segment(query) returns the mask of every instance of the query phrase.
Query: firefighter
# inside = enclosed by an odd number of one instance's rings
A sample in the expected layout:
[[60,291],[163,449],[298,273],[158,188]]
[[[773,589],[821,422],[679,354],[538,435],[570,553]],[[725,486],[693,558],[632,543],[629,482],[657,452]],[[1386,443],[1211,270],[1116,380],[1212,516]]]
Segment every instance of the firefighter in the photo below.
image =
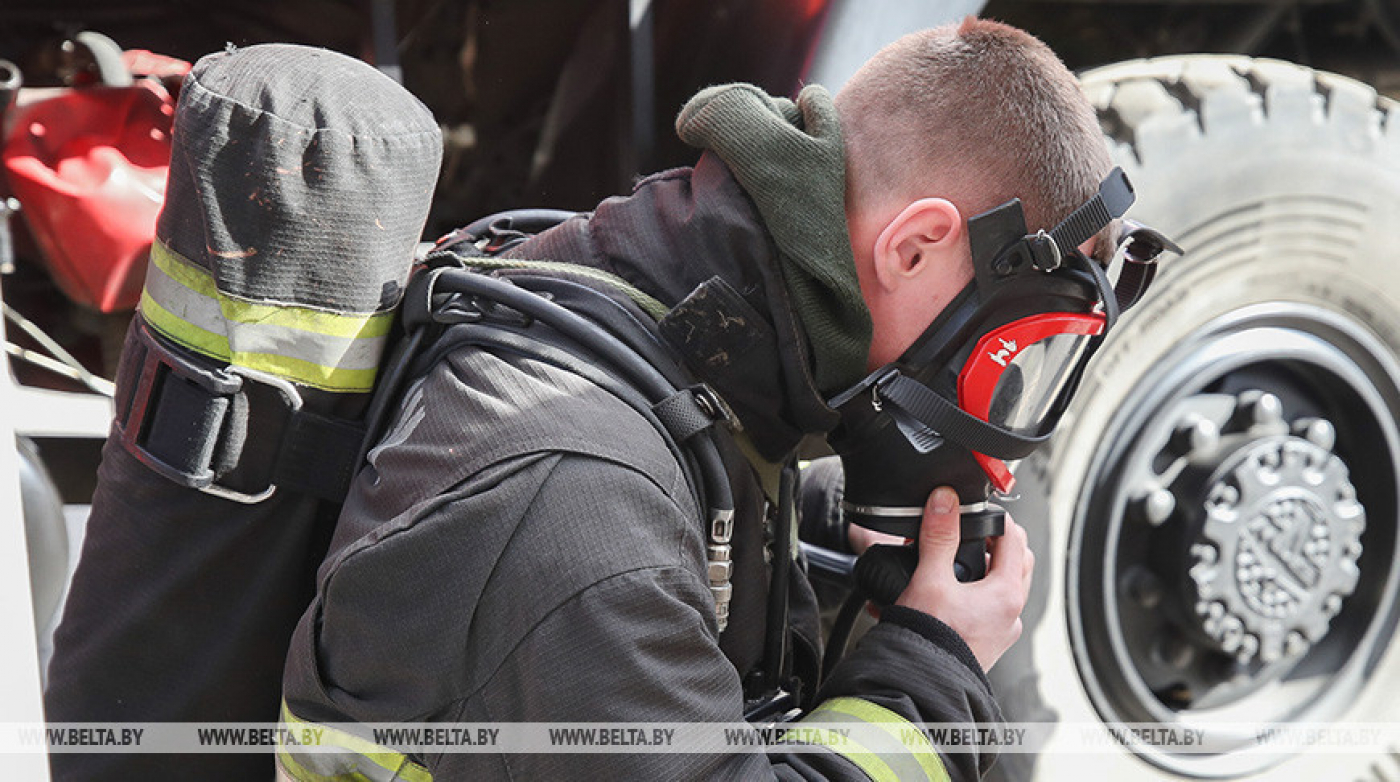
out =
[[[823,682],[815,600],[800,563],[789,565],[791,463],[805,437],[825,435],[841,422],[830,401],[926,339],[975,278],[968,219],[1018,197],[1030,229],[1051,229],[1092,198],[1111,166],[1092,111],[1072,76],[1046,47],[1025,33],[993,22],[970,20],[906,37],[877,54],[834,99],[813,85],[791,103],[742,84],[707,89],[689,102],[676,121],[680,138],[704,151],[695,166],[649,176],[633,190],[481,262],[477,246],[443,247],[440,261],[491,269],[512,288],[541,289],[567,304],[574,286],[603,294],[610,312],[667,374],[702,382],[719,423],[710,428],[732,502],[732,518],[703,507],[717,492],[697,493],[684,460],[645,412],[586,368],[479,335],[420,366],[350,490],[312,600],[292,638],[285,671],[283,721],[293,729],[316,727],[338,753],[287,742],[279,752],[280,773],[292,779],[691,778],[976,779],[994,762],[993,751],[941,753],[911,723],[995,724],[1001,718],[985,675],[1018,636],[1035,560],[1015,522],[992,544],[985,579],[962,584],[953,576],[960,499],[947,488],[932,492],[922,510],[918,567],[898,600]],[[346,723],[739,722],[766,702],[807,707],[797,726],[864,722],[883,731],[872,746],[853,746],[815,730],[792,734],[802,750],[763,754],[431,752],[378,744]],[[478,305],[483,294],[461,297],[455,315],[466,328],[500,315],[519,331],[544,315]],[[1055,259],[1109,244],[1078,235]]]

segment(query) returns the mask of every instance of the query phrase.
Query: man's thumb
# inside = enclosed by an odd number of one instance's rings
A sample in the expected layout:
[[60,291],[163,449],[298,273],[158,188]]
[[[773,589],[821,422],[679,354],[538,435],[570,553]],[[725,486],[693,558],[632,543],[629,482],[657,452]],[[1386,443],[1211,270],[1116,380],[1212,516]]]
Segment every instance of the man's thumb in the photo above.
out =
[[955,491],[948,487],[940,487],[933,492],[926,502],[919,539],[919,554],[921,562],[939,563],[939,565],[952,565],[961,539],[960,526],[959,499]]

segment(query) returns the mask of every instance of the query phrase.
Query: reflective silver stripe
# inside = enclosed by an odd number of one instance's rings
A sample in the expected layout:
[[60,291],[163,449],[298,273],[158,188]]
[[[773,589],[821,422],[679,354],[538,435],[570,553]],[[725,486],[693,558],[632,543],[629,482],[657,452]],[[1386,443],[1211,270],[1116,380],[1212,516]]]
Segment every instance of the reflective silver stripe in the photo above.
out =
[[[371,782],[433,782],[431,773],[399,752],[338,729],[301,719],[292,713],[284,701],[282,708],[282,722],[286,730],[279,731],[277,761],[284,772],[297,782],[333,782],[367,780]],[[315,735],[320,747],[332,746],[342,748],[342,752],[300,751],[294,739],[299,735]]]
[[[848,725],[862,723],[878,727],[878,731],[868,731],[861,734],[860,753],[874,755],[900,781],[925,780],[932,782],[946,782],[950,779],[942,760],[926,735],[915,725],[896,713],[877,704],[858,698],[844,697],[831,699],[823,703],[799,722],[804,727],[819,728],[824,725]],[[853,755],[849,759],[863,769],[873,779],[878,779],[885,769],[868,761],[863,766],[862,759]],[[839,742],[828,746],[836,753],[846,755]]]
[[143,317],[162,334],[187,347],[217,359],[284,377],[294,382],[334,391],[364,391],[372,388],[377,367],[385,347],[392,313],[343,314],[288,305],[276,306],[243,301],[218,291],[207,271],[191,263],[157,242],[152,249],[141,307]]
[[397,773],[352,754],[313,752],[298,753],[287,744],[278,750],[279,765],[290,778],[299,782],[381,782],[396,782],[402,779]]

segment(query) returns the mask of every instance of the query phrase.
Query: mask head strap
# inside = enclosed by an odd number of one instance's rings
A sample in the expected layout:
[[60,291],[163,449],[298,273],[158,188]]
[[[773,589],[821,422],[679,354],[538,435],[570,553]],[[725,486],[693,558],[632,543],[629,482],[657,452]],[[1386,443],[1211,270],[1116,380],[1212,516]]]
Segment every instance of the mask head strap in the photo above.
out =
[[1122,217],[1135,200],[1135,194],[1131,184],[1121,168],[1115,167],[1100,185],[1098,193],[1088,201],[1079,207],[1048,233],[1058,248],[1066,248],[1072,251],[1084,242],[1091,238],[1115,219]]
[[1135,200],[1134,190],[1122,169],[1115,167],[1101,184],[1097,193],[1051,230],[1028,234],[1019,198],[969,220],[969,236],[978,285],[985,293],[1002,280],[1034,271],[1051,272],[1061,267],[1069,256],[1078,253],[1078,247],[1125,213]]
[[1121,261],[1121,269],[1115,293],[1120,310],[1127,310],[1141,300],[1155,277],[1158,260],[1162,253],[1170,251],[1180,256],[1184,251],[1163,234],[1151,228],[1131,220],[1124,220],[1123,228],[1116,252],[1117,259]]

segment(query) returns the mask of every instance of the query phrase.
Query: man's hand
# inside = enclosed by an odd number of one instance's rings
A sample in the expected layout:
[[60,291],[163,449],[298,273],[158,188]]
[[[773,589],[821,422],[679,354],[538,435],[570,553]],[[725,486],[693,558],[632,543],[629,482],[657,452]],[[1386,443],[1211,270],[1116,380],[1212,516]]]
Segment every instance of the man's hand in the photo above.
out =
[[919,562],[910,582],[896,603],[927,613],[947,624],[963,638],[984,670],[989,670],[1001,656],[1019,637],[1022,631],[1021,612],[1028,598],[1035,558],[1028,546],[1025,531],[1008,517],[1003,536],[989,539],[989,563],[985,579],[968,583],[957,582],[952,564],[960,541],[960,514],[957,493],[943,486],[933,492],[926,503],[919,540]]

